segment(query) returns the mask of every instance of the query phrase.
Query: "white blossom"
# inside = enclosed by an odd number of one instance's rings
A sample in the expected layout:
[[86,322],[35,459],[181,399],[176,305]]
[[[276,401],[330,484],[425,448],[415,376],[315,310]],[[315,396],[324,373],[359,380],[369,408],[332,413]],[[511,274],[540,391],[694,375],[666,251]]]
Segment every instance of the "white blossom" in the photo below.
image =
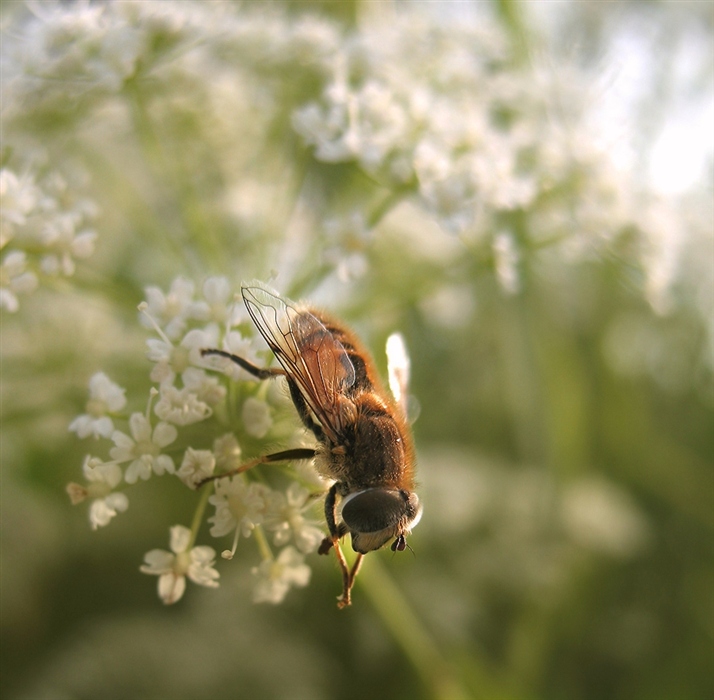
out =
[[300,109],[293,116],[293,126],[309,144],[316,145],[315,158],[329,162],[337,162],[355,158],[368,170],[374,170],[380,167],[386,156],[406,140],[406,132],[409,126],[405,111],[391,87],[374,80],[369,80],[357,90],[348,87],[342,75],[338,75],[337,80],[327,87],[323,104],[311,103]]
[[[228,318],[233,294],[233,290],[231,285],[225,277],[210,277],[203,284],[202,290],[205,300],[207,319],[220,323],[225,323]],[[216,345],[206,346],[203,347],[213,347]]]
[[128,497],[123,493],[112,491],[122,480],[122,470],[116,463],[103,463],[97,458],[86,456],[83,466],[83,472],[88,484],[84,486],[74,483],[68,484],[67,491],[73,504],[77,504],[88,498],[92,500],[89,511],[89,518],[92,529],[105,526],[120,512],[126,511],[128,507]]
[[187,577],[196,584],[208,587],[218,587],[219,572],[214,568],[216,554],[214,549],[208,546],[190,547],[192,538],[190,529],[180,525],[170,527],[170,552],[158,549],[151,550],[144,556],[145,564],[139,568],[142,573],[159,576],[158,585],[158,596],[166,605],[176,603],[184,594]]
[[246,431],[252,436],[258,438],[264,437],[270,429],[272,425],[272,420],[270,408],[266,402],[254,397],[250,397],[245,400],[242,410],[242,420]]
[[31,271],[27,270],[27,257],[24,251],[12,250],[5,255],[0,266],[0,307],[12,313],[16,312],[19,307],[18,294],[24,294],[34,291],[38,285],[37,276]]
[[6,249],[0,272],[0,306],[14,312],[18,307],[17,294],[33,291],[38,285],[38,274],[71,276],[75,270],[75,260],[89,257],[93,252],[97,233],[89,227],[89,221],[97,216],[97,208],[93,201],[78,196],[62,175],[56,172],[48,174],[37,182],[29,173],[21,178],[5,167],[0,173],[0,249],[12,242],[14,250]]
[[[159,287],[151,286],[145,289],[146,299],[149,316],[157,321],[170,340],[176,340],[185,333],[187,321],[196,314],[196,303],[193,298],[195,287],[193,282],[179,276],[171,284],[169,291],[165,294]],[[147,327],[152,327],[151,321],[145,315],[140,315],[140,322]]]
[[200,400],[197,394],[187,388],[179,389],[173,386],[162,385],[160,389],[160,395],[154,410],[157,416],[163,420],[181,426],[189,425],[207,419],[213,412],[206,402]]
[[208,519],[213,524],[210,531],[212,536],[219,537],[235,531],[244,537],[248,537],[256,526],[263,522],[269,489],[263,485],[255,482],[247,483],[243,476],[238,475],[230,479],[226,478],[217,480],[214,494],[209,498],[209,502],[216,508],[215,515]]
[[216,466],[221,472],[225,472],[240,466],[241,454],[241,449],[234,434],[228,433],[215,439],[213,445],[213,453],[216,459]]
[[194,367],[189,367],[182,375],[182,379],[186,390],[196,395],[198,400],[210,406],[214,406],[222,402],[226,397],[227,392],[225,386],[219,382],[215,376],[210,376],[202,369]]
[[314,522],[305,518],[304,513],[315,504],[309,491],[297,482],[293,482],[288,488],[285,494],[273,490],[268,503],[268,508],[265,520],[265,527],[274,532],[274,543],[278,546],[283,546],[293,539],[298,549],[305,554],[316,551],[325,534],[316,526]]
[[152,381],[163,384],[173,384],[177,375],[181,376],[185,384],[185,373],[196,369],[204,364],[200,351],[205,348],[215,347],[218,339],[218,329],[214,324],[205,329],[193,329],[187,332],[177,345],[168,338],[153,338],[146,341],[148,346],[147,357],[150,361],[156,363],[150,375]]
[[90,396],[85,408],[87,413],[79,416],[70,424],[69,430],[75,432],[79,438],[85,438],[92,435],[96,438],[101,437],[110,438],[114,430],[113,422],[109,414],[113,414],[122,410],[126,404],[125,390],[110,380],[108,376],[102,372],[98,372],[90,378],[89,387]]
[[194,488],[205,479],[213,474],[216,464],[216,459],[213,453],[208,450],[196,450],[192,448],[188,448],[185,454],[181,465],[177,472],[177,476],[190,488]]
[[[262,365],[257,358],[253,342],[235,330],[231,330],[224,338],[221,348],[224,351],[240,357],[258,366]],[[216,355],[203,357],[204,365],[225,374],[234,381],[244,381],[249,379],[255,381],[256,378],[230,359]]]
[[126,483],[134,484],[139,478],[146,480],[154,473],[159,476],[166,472],[171,474],[175,473],[175,466],[172,457],[160,452],[177,438],[177,431],[175,427],[165,422],[159,422],[152,431],[150,422],[142,413],[133,413],[129,421],[131,433],[131,437],[116,429],[112,435],[112,441],[116,444],[110,451],[110,456],[117,462],[131,461],[125,475]]
[[311,574],[311,569],[304,561],[304,555],[300,554],[294,547],[288,546],[283,549],[276,559],[264,559],[258,567],[253,568],[252,572],[256,579],[253,592],[253,600],[257,603],[265,602],[275,604],[281,603],[292,586],[299,587],[305,587],[309,582]]
[[77,227],[81,224],[81,215],[77,212],[64,212],[56,216],[45,224],[42,229],[39,237],[42,245],[47,251],[41,256],[40,265],[43,272],[49,275],[61,274],[67,276],[73,275],[75,270],[75,259],[84,259],[90,257],[94,251],[94,245],[97,235],[95,231],[86,229],[77,231]]
[[15,226],[22,226],[27,222],[27,218],[36,207],[41,194],[32,177],[28,175],[19,178],[12,170],[3,167],[0,171],[0,250],[14,237]]

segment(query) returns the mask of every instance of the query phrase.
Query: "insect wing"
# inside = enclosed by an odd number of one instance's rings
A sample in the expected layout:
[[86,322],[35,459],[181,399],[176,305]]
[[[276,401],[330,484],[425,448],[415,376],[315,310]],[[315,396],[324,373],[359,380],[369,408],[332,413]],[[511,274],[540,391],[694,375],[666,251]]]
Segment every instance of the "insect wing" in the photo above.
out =
[[407,419],[408,390],[410,371],[410,361],[403,338],[401,334],[395,333],[388,337],[386,348],[388,365],[388,373],[389,387],[404,418]]
[[335,441],[343,427],[338,398],[355,382],[355,370],[347,353],[342,345],[312,313],[297,307],[260,283],[254,282],[247,286],[243,286],[241,291],[248,311],[255,324],[289,377],[295,381],[310,408],[329,436]]

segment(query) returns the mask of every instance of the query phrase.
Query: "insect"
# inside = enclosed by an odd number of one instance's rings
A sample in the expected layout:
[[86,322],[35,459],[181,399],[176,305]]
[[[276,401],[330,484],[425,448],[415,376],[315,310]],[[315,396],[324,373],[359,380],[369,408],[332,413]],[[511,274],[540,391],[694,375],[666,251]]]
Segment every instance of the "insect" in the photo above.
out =
[[[396,336],[390,339],[400,359],[390,367],[390,385],[395,396],[388,393],[381,384],[372,359],[357,337],[342,323],[323,312],[285,299],[259,281],[241,286],[242,297],[250,316],[278,361],[279,367],[261,368],[242,358],[222,350],[206,349],[201,354],[224,356],[260,380],[284,376],[294,405],[304,426],[314,434],[318,445],[314,448],[296,448],[261,456],[231,471],[210,477],[206,481],[243,472],[257,465],[290,460],[314,460],[318,473],[334,481],[325,498],[324,509],[329,533],[317,551],[324,555],[334,548],[344,583],[337,607],[343,608],[351,604],[351,590],[365,554],[383,547],[391,540],[393,552],[406,549],[406,538],[421,517],[422,508],[414,489],[414,448],[406,417],[406,391],[408,359]],[[340,539],[349,533],[357,556],[350,568],[340,547]]]

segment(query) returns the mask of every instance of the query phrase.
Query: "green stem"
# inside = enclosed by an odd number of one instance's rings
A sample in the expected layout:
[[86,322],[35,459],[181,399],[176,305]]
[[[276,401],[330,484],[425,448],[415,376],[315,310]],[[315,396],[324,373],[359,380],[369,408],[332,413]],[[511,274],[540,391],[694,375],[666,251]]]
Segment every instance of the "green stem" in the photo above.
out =
[[213,491],[213,487],[206,487],[202,489],[201,495],[194,514],[191,525],[191,537],[189,546],[189,550],[194,546],[198,532],[202,523],[205,510],[209,497]]
[[532,33],[524,17],[519,0],[492,0],[496,10],[496,14],[499,18],[504,28],[510,36],[512,47],[512,53],[514,58],[518,64],[522,64],[527,60],[533,39]]
[[255,540],[263,560],[273,560],[273,556],[272,551],[268,542],[264,531],[262,527],[259,525],[254,528],[253,533]]
[[441,653],[438,647],[412,609],[406,598],[385,570],[377,557],[370,557],[361,571],[357,581],[361,589],[365,592],[384,623],[426,685],[431,689],[431,696],[440,700],[457,700],[474,697],[472,693],[465,689],[451,666]]
[[408,194],[415,189],[411,186],[405,186],[393,190],[388,193],[384,197],[374,208],[369,214],[366,220],[366,225],[369,230],[378,225],[381,220]]

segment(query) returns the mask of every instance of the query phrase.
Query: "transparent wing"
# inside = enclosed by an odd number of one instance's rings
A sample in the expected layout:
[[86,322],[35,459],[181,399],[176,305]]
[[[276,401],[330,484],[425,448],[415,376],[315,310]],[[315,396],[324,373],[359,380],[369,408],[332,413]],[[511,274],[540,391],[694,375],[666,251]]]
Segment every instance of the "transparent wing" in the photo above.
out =
[[267,286],[257,281],[242,286],[241,291],[247,309],[256,326],[288,375],[295,382],[308,405],[328,436],[336,441],[343,425],[340,399],[355,380],[355,370],[344,347],[312,313],[281,297]]
[[386,348],[388,367],[388,373],[389,387],[404,418],[407,419],[408,415],[407,407],[408,401],[408,391],[410,372],[410,361],[403,338],[401,334],[395,333],[388,337]]

